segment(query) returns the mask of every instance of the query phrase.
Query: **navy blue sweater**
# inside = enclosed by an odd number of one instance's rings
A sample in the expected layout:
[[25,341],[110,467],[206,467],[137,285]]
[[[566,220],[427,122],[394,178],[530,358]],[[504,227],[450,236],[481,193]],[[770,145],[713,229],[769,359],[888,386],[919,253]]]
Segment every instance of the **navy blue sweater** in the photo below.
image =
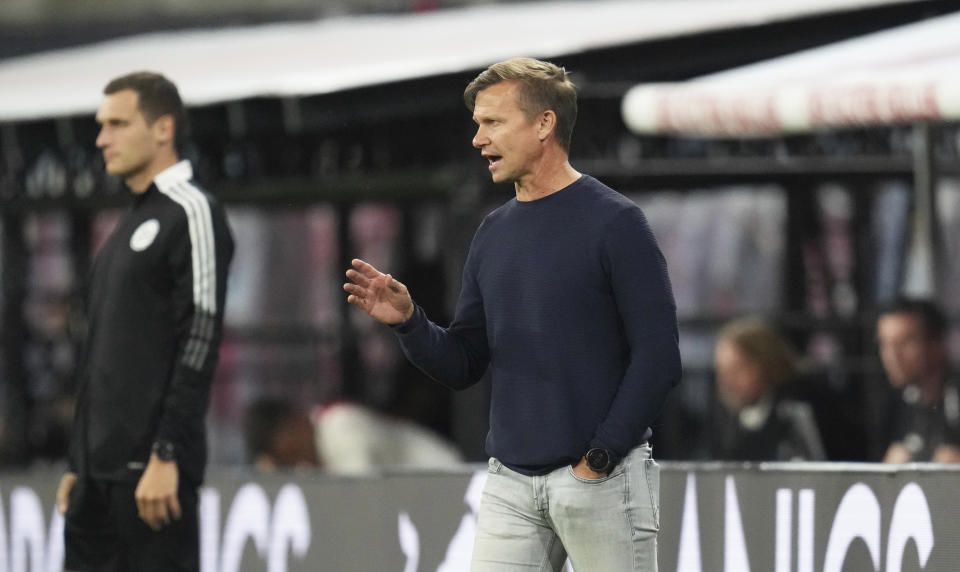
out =
[[418,306],[410,320],[394,327],[407,357],[430,377],[455,390],[475,384],[490,366],[492,375],[492,398],[486,452],[515,470],[528,474],[540,474],[576,461],[592,446],[603,446],[623,455],[650,436],[650,427],[671,387],[677,383],[681,373],[675,305],[664,259],[643,213],[632,201],[587,175],[567,187],[534,202],[509,201],[487,216],[473,238],[463,273],[463,284],[454,319],[447,329],[435,325]]

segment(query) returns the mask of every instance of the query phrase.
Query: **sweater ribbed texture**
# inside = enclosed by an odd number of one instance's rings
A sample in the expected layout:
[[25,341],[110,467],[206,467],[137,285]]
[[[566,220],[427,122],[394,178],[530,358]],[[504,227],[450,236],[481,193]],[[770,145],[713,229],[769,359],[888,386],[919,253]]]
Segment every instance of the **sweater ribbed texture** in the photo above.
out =
[[604,446],[622,455],[649,437],[651,424],[681,372],[675,305],[664,259],[642,211],[632,201],[587,175],[567,187],[534,202],[509,201],[487,216],[475,234],[468,255],[455,317],[447,329],[430,322],[419,307],[409,321],[394,328],[407,357],[430,377],[456,390],[476,383],[489,367],[492,378],[492,398],[486,452],[514,470],[527,474],[541,474],[565,464],[576,462],[590,446]]

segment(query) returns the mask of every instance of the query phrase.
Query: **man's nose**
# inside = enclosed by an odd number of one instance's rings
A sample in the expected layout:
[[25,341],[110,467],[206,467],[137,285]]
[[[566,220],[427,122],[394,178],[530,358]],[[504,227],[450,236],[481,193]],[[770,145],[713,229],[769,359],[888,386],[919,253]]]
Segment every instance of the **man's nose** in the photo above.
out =
[[479,128],[472,141],[472,145],[476,148],[480,148],[489,143],[489,139],[483,132],[482,128]]
[[95,143],[97,148],[102,148],[106,146],[107,142],[106,143],[107,137],[105,132],[102,128],[98,133]]

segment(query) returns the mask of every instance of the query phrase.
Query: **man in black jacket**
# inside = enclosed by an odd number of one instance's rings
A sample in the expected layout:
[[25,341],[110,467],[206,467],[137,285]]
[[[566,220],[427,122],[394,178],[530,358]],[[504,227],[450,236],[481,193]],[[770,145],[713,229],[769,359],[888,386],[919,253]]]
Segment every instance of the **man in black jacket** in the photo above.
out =
[[949,324],[941,309],[931,300],[908,298],[898,298],[881,310],[877,320],[877,338],[882,365],[892,391],[890,413],[882,420],[888,428],[890,440],[883,461],[889,463],[928,462],[960,463],[960,392],[956,381],[951,374],[948,340]]
[[70,466],[57,491],[58,506],[65,515],[66,570],[199,570],[198,488],[202,481],[206,459],[204,419],[222,331],[227,272],[233,253],[233,241],[222,207],[193,183],[190,162],[179,161],[177,148],[185,136],[185,112],[175,84],[157,73],[141,72],[119,77],[105,86],[105,98],[95,118],[102,127],[95,143],[102,151],[107,174],[121,176],[133,195],[133,203],[99,252],[93,264],[87,308],[89,323],[80,373],[76,415],[70,450]]

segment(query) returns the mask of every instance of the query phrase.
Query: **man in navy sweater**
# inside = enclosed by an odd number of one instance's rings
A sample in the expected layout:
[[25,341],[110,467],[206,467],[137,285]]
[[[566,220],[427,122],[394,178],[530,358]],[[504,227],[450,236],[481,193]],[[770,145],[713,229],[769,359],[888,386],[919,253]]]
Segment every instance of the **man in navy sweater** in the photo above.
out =
[[456,390],[471,386],[491,369],[492,397],[486,452],[491,456],[472,560],[472,571],[560,570],[568,555],[577,572],[656,571],[656,540],[659,527],[659,466],[651,459],[650,428],[668,393],[681,376],[675,306],[665,262],[644,215],[633,202],[591,177],[576,172],[567,159],[577,111],[576,90],[564,69],[547,62],[520,58],[492,65],[465,88],[464,98],[478,126],[472,145],[487,159],[494,182],[513,182],[517,196],[487,216],[474,236],[467,258],[454,320],[446,329],[431,322],[400,282],[358,259],[347,272],[348,301],[394,329],[408,358],[432,378]]

